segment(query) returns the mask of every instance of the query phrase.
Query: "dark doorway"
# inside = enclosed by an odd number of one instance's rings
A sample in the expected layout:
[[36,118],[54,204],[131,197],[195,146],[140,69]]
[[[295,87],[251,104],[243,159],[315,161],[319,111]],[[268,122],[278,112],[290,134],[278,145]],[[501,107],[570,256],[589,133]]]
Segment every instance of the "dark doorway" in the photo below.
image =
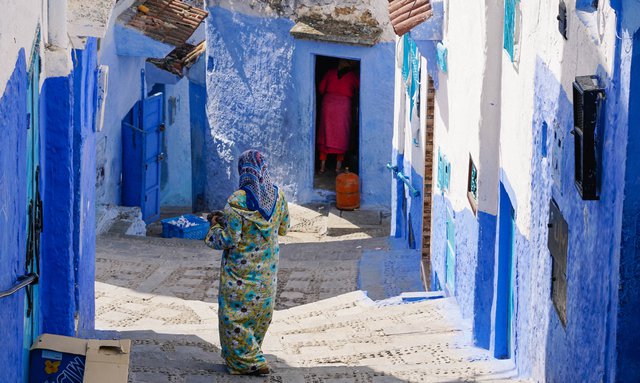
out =
[[[336,77],[331,80],[328,76],[324,83],[325,87],[321,89],[321,84],[327,73],[334,69],[340,68],[338,80],[343,81],[341,86],[337,86],[341,90],[353,88],[352,97],[350,97],[350,128],[347,137],[348,142],[342,163],[341,170],[348,168],[350,172],[359,173],[359,151],[360,109],[359,105],[360,75],[360,61],[343,59],[335,57],[317,55],[315,65],[316,119],[315,123],[316,143],[314,150],[315,155],[314,180],[314,189],[335,190],[335,181],[337,165],[337,153],[331,153],[335,151],[329,148],[325,163],[325,171],[321,172],[321,152],[319,143],[323,141],[319,138],[322,133],[326,137],[331,134],[331,129],[323,129],[323,106],[327,108],[332,107],[327,103],[323,103],[329,93],[332,98],[336,88]],[[332,115],[324,124],[334,123],[333,117],[337,115],[328,110],[325,115]],[[343,92],[337,96],[348,96],[350,92]],[[330,81],[334,81],[332,86],[325,86]],[[353,83],[353,79],[357,79],[357,83]],[[347,80],[349,85],[345,85]]]

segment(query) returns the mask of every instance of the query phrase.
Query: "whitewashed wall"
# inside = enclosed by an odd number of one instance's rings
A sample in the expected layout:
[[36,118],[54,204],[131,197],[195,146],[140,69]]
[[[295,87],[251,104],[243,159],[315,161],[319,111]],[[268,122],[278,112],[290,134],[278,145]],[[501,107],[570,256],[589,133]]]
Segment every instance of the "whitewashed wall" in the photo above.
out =
[[141,96],[141,81],[140,72],[145,66],[145,57],[126,57],[117,55],[114,27],[118,15],[133,4],[134,0],[122,0],[117,3],[112,14],[106,36],[101,41],[98,59],[100,64],[109,66],[109,95],[106,100],[104,122],[102,132],[96,134],[96,151],[97,173],[96,198],[98,204],[120,204],[120,178],[122,166],[121,149],[121,122],[123,118]]
[[[538,57],[543,60],[556,78],[560,80],[566,94],[572,94],[572,84],[576,76],[595,74],[600,64],[604,67],[607,73],[611,73],[614,58],[616,17],[608,1],[600,1],[601,10],[592,14],[582,13],[582,21],[574,11],[575,0],[566,1],[568,12],[568,41],[564,39],[558,31],[558,7],[557,3],[534,3],[524,1],[520,3],[522,8],[522,28],[519,59],[513,64],[503,49],[502,80],[502,115],[500,139],[500,163],[503,170],[508,176],[515,195],[515,203],[518,208],[516,220],[518,228],[526,237],[529,233],[531,204],[531,159],[532,137],[531,133],[534,102],[532,87]],[[573,144],[571,139],[566,144]]]
[[[448,73],[439,72],[438,87],[436,91],[435,106],[434,150],[437,156],[438,148],[450,161],[452,170],[449,191],[447,195],[455,212],[471,208],[466,194],[467,184],[469,153],[478,165],[481,112],[481,92],[485,58],[484,39],[484,5],[480,2],[472,2],[461,0],[449,0],[445,7],[445,27],[443,43],[448,49]],[[434,180],[437,180],[437,161],[434,165]]]
[[[3,94],[8,80],[13,72],[20,49],[24,49],[27,62],[34,42],[37,25],[40,24],[42,36],[44,42],[48,42],[47,15],[47,1],[39,0],[27,0],[15,1],[3,0],[0,4],[3,10],[0,14],[0,24],[4,33],[0,33],[0,60],[0,95]],[[44,48],[45,44],[41,44],[41,51],[43,70],[46,70],[46,61],[44,55]],[[41,84],[42,82],[44,76],[41,76]]]

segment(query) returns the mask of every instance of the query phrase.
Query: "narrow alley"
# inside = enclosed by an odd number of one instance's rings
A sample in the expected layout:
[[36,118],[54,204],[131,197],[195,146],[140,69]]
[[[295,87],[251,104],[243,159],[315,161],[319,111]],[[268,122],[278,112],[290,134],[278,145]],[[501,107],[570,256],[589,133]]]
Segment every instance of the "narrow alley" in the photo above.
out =
[[640,0],[0,0],[0,339],[0,383],[214,383],[221,382],[368,383],[437,382],[640,383],[640,63]]
[[[461,382],[474,381],[509,382],[516,373],[512,361],[492,359],[488,351],[471,346],[469,322],[462,320],[453,298],[440,298],[408,303],[397,297],[375,302],[358,290],[359,262],[365,253],[389,253],[388,237],[369,237],[385,230],[385,218],[376,225],[352,225],[350,234],[329,225],[328,213],[292,205],[293,231],[282,240],[274,321],[265,340],[264,351],[275,373],[263,378],[230,376],[226,373],[220,349],[216,300],[220,252],[210,250],[200,241],[112,235],[100,237],[97,242],[96,277],[96,336],[100,338],[127,338],[133,340],[129,382],[138,383],[272,382],[392,383],[397,382]],[[388,284],[394,284],[393,275],[389,275]]]

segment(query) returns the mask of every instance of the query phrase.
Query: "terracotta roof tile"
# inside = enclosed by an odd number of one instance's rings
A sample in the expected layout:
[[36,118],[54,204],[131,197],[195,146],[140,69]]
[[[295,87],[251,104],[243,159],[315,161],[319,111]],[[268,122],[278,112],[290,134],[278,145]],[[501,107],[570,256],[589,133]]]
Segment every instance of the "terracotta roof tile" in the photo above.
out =
[[429,0],[389,0],[389,14],[391,22],[395,32],[398,36],[402,36],[416,26],[424,22],[432,16],[432,6]]
[[120,17],[124,24],[139,30],[146,35],[154,39],[177,47],[183,45],[195,31],[202,22],[207,17],[208,13],[202,9],[194,7],[180,0],[142,0],[134,3],[132,7],[123,13]]

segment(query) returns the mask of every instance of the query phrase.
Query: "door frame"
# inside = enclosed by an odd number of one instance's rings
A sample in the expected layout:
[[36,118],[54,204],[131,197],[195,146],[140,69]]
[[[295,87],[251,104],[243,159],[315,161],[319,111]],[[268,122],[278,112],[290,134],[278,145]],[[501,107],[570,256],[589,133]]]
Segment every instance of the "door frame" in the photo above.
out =
[[[310,126],[311,128],[310,142],[311,146],[310,155],[311,171],[310,184],[310,190],[315,191],[320,189],[315,188],[315,183],[317,140],[317,127],[318,112],[317,85],[315,81],[316,73],[316,65],[318,56],[322,56],[347,60],[358,61],[360,71],[359,75],[362,80],[362,63],[363,61],[361,57],[349,56],[342,55],[338,56],[333,55],[329,52],[310,51],[311,63],[311,70],[313,81],[311,88],[310,86],[311,98],[312,118]],[[362,151],[363,144],[362,133],[362,102],[361,91],[363,85],[361,80],[359,87],[358,112],[358,168],[356,174],[360,176],[363,162]],[[362,193],[362,182],[360,182],[360,188],[359,192]]]
[[516,231],[515,218],[515,208],[504,185],[501,181],[499,188],[499,204],[497,248],[497,264],[495,302],[495,312],[494,321],[495,325],[494,338],[494,357],[501,359],[511,359],[513,355],[514,331],[515,268],[515,235]]

